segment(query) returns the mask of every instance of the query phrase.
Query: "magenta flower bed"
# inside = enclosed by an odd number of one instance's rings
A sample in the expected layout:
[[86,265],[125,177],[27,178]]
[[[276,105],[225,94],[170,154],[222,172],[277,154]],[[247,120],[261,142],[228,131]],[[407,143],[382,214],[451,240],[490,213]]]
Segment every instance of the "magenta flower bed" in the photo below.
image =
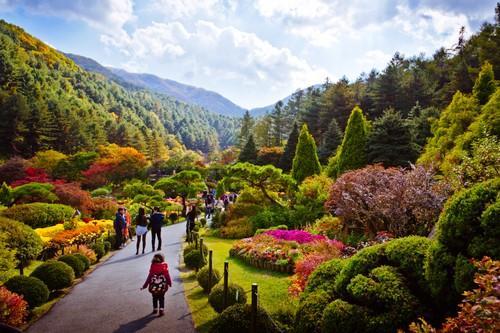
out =
[[278,239],[290,241],[295,241],[300,244],[309,243],[315,241],[328,239],[324,236],[320,235],[314,235],[306,231],[300,230],[269,230],[264,233]]

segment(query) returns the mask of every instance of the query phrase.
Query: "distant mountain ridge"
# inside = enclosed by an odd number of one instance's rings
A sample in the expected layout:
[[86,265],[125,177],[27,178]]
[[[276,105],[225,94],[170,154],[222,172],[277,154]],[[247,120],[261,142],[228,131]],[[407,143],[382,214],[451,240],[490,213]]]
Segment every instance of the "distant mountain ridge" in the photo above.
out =
[[227,116],[240,117],[244,114],[245,109],[237,105],[228,99],[218,93],[189,85],[177,82],[173,80],[161,78],[153,74],[141,73],[132,73],[122,69],[103,66],[93,59],[78,55],[72,54],[65,54],[76,63],[88,71],[97,72],[118,83],[123,86],[146,88],[158,93],[164,94],[186,103],[195,104],[215,113]]

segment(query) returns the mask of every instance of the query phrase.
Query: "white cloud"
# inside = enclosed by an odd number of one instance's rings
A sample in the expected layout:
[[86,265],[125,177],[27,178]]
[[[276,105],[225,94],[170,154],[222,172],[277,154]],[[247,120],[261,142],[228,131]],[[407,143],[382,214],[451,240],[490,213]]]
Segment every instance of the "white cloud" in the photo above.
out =
[[205,17],[211,17],[223,15],[225,13],[234,11],[237,5],[237,2],[233,0],[153,0],[147,7],[148,11],[161,14],[165,18],[174,20],[185,19],[191,19],[198,15]]
[[195,76],[209,77],[216,80],[238,81],[246,85],[254,86],[264,82],[271,88],[275,86],[285,86],[291,89],[300,86],[305,86],[321,81],[327,76],[326,71],[310,65],[304,60],[297,57],[288,48],[279,48],[251,33],[241,31],[233,27],[220,27],[211,22],[205,21],[197,21],[190,32],[181,22],[162,23],[154,22],[149,26],[137,29],[125,38],[113,38],[113,36],[106,36],[101,40],[108,45],[117,47],[124,53],[130,56],[130,61],[126,64],[128,68],[135,68],[144,60],[154,58],[158,61],[162,61],[166,57],[174,59],[179,66],[189,66]]
[[385,67],[392,57],[392,55],[384,52],[380,50],[371,50],[363,54],[356,62],[362,67],[365,72],[367,72],[374,68],[380,70]]

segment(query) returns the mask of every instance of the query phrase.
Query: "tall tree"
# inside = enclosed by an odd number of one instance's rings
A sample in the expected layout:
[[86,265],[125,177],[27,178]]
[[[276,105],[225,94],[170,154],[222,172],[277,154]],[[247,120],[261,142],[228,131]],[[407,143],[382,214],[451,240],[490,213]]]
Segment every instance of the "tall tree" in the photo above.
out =
[[405,122],[400,113],[392,109],[385,111],[381,117],[374,121],[370,133],[367,144],[367,157],[369,163],[383,163],[384,166],[408,166],[409,163],[413,163],[418,155],[418,147],[414,142],[410,126]]
[[321,166],[318,157],[316,149],[316,144],[313,137],[309,132],[306,124],[303,124],[298,141],[296,150],[293,162],[291,176],[299,183],[309,176],[321,173]]
[[280,166],[283,170],[287,172],[291,170],[293,161],[295,154],[296,149],[299,135],[298,127],[297,123],[294,123],[292,130],[289,136],[285,147],[284,152],[280,160]]
[[335,156],[330,159],[328,167],[328,174],[333,177],[337,177],[349,170],[359,169],[367,164],[366,147],[369,129],[369,125],[360,108],[356,106],[352,111],[348,121],[342,143]]
[[239,158],[239,162],[247,162],[255,164],[257,159],[257,151],[253,137],[251,134],[248,138],[247,142],[244,147],[240,153]]
[[273,145],[272,130],[272,119],[270,115],[265,115],[256,121],[252,131],[256,145],[260,147],[268,147]]
[[488,62],[486,62],[482,67],[478,77],[474,85],[473,89],[473,93],[481,105],[485,105],[488,101],[490,96],[495,92],[496,86],[494,78],[494,74],[492,65]]
[[284,135],[284,124],[285,122],[283,108],[283,101],[278,101],[275,105],[273,110],[271,113],[272,125],[271,129],[273,145],[276,146],[281,146]]
[[323,135],[321,144],[319,148],[318,157],[322,163],[326,163],[329,157],[334,154],[337,148],[342,142],[343,133],[338,124],[337,120],[335,118],[330,121],[327,131]]
[[254,125],[254,121],[250,114],[248,110],[245,112],[241,122],[241,127],[240,132],[238,138],[238,144],[240,148],[243,148],[244,146],[248,141],[248,139],[252,131]]

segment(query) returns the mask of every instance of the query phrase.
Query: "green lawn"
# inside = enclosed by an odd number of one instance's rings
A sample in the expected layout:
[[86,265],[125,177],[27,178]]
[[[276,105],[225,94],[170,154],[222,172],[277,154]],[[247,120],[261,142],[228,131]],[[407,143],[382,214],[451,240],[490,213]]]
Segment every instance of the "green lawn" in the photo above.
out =
[[[28,266],[24,268],[24,275],[29,276],[37,267],[43,263],[43,261],[33,260]],[[4,274],[9,278],[18,275],[19,275],[19,269],[13,269],[8,271]]]
[[[223,274],[224,260],[229,261],[229,281],[241,285],[247,292],[247,298],[250,303],[250,293],[252,283],[258,283],[259,293],[259,304],[269,311],[272,311],[279,303],[291,301],[287,293],[287,289],[290,281],[290,276],[286,274],[261,270],[245,264],[239,260],[229,257],[229,250],[235,241],[213,237],[204,237],[204,242],[213,253],[213,267]],[[208,303],[207,296],[198,284],[194,273],[192,271],[182,274],[187,300],[190,307],[195,325],[198,332],[208,332],[212,322],[217,314]]]

